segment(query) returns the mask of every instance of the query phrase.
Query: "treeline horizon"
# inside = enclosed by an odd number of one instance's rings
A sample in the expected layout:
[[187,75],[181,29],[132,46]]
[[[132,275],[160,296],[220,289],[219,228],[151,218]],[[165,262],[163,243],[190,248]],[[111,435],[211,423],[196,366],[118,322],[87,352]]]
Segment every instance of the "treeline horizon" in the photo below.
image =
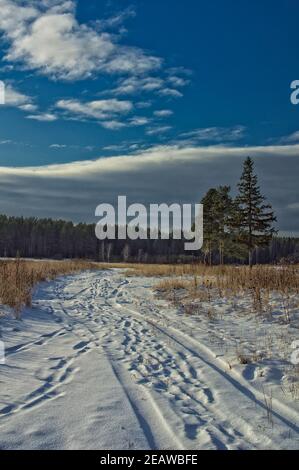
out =
[[[198,262],[210,264],[205,245],[201,251],[187,253],[184,249],[184,240],[175,240],[171,238],[167,240],[111,240],[99,241],[95,235],[95,224],[81,223],[76,224],[70,221],[56,220],[50,218],[20,217],[0,215],[0,258],[14,258],[18,256],[25,258],[47,258],[59,260],[64,259],[88,259],[103,262],[169,263]],[[299,262],[299,237],[274,236],[268,246],[256,248],[252,254],[253,263],[267,264],[283,262]],[[226,264],[247,264],[247,255],[240,256],[226,255],[222,261]],[[212,264],[220,264],[219,256],[216,251],[213,255]]]

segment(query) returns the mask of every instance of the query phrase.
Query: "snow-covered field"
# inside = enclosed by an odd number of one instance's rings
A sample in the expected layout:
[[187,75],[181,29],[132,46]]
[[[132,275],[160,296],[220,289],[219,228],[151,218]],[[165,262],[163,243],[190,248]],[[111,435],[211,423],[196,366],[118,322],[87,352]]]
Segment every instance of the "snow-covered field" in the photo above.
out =
[[[186,315],[166,301],[157,298],[152,288],[155,283],[154,279],[140,277],[127,277],[119,270],[87,272],[40,285],[35,294],[32,309],[25,310],[21,322],[5,314],[0,320],[0,339],[6,345],[6,365],[0,365],[0,449],[278,449],[299,449],[299,406],[287,382],[293,373],[287,360],[285,334],[295,338],[298,329],[280,323],[258,322],[244,299],[243,314],[234,315],[234,305],[218,305],[219,315]],[[238,354],[249,354],[254,340],[258,342],[254,349],[263,357],[263,361],[241,364],[237,359]],[[263,355],[269,348],[275,352],[272,358]]]

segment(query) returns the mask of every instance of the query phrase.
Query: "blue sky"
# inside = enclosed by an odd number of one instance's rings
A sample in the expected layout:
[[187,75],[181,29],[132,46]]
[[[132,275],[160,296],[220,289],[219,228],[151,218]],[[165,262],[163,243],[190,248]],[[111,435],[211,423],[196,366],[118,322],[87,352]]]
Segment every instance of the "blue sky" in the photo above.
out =
[[[233,183],[239,174],[242,160],[236,164],[233,156],[238,148],[240,158],[248,153],[258,157],[256,164],[267,190],[272,191],[286,165],[289,169],[281,185],[286,187],[283,196],[272,195],[285,231],[298,231],[293,215],[298,216],[299,198],[293,178],[298,169],[299,123],[299,108],[290,103],[290,83],[299,77],[298,49],[299,35],[298,23],[299,5],[297,0],[274,2],[270,0],[211,0],[150,0],[101,0],[32,0],[22,1],[0,0],[0,78],[6,85],[6,106],[0,105],[0,158],[2,189],[18,184],[18,194],[29,195],[28,175],[38,177],[31,167],[42,167],[42,181],[61,181],[61,177],[51,176],[52,165],[58,165],[56,170],[69,178],[61,188],[61,198],[79,164],[82,188],[87,186],[86,168],[95,161],[100,178],[110,168],[106,182],[115,175],[115,187],[109,197],[113,199],[120,176],[115,174],[113,155],[118,158],[118,170],[124,172],[132,164],[134,169],[126,176],[129,188],[139,180],[142,188],[145,183],[140,173],[153,155],[160,161],[154,186],[148,188],[148,200],[151,192],[169,199],[189,200],[192,196],[184,191],[190,180],[181,181],[182,167],[189,164],[191,176],[196,164],[202,190],[194,190],[194,200],[210,185]],[[4,208],[7,212],[41,215],[41,200],[34,199],[25,207],[12,197],[11,191],[0,194],[7,202]],[[72,214],[65,204],[61,215],[67,218],[89,218],[96,198],[104,198],[98,193],[91,198],[90,207]],[[164,172],[173,171],[174,185],[167,195],[163,193],[165,179],[159,180],[159,168]],[[219,147],[223,148],[223,157],[219,163]],[[265,160],[274,160],[267,169]],[[124,159],[131,154],[133,163]],[[207,148],[212,159],[207,160]],[[151,171],[158,165],[152,162]]]

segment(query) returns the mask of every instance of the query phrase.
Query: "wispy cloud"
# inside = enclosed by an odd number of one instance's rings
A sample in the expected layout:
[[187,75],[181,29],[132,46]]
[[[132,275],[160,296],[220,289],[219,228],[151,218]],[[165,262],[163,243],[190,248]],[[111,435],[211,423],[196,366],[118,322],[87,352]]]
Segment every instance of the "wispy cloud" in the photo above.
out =
[[182,87],[187,86],[190,82],[190,80],[185,78],[184,78],[174,75],[175,76],[170,76],[168,80],[174,87]]
[[125,141],[118,144],[114,144],[103,147],[103,149],[102,150],[115,153],[124,152],[129,153],[139,150],[137,149],[142,149],[145,145],[145,143],[139,142]]
[[18,106],[20,107],[18,108],[26,112],[36,112],[38,110],[38,106],[34,104],[28,103],[26,104]]
[[120,80],[118,86],[113,90],[112,90],[114,94],[119,95],[130,95],[142,92],[154,92],[162,89],[164,82],[162,78],[156,77],[128,77]]
[[162,88],[164,89],[159,90],[159,95],[162,96],[170,97],[175,98],[179,98],[183,97],[183,93],[173,88],[168,88],[168,87],[166,88]]
[[67,145],[63,144],[51,144],[49,147],[53,149],[62,149],[67,148]]
[[149,124],[150,120],[149,118],[140,116],[136,116],[131,119],[130,120],[130,124],[133,126],[143,126]]
[[31,109],[36,109],[35,105],[33,103],[33,98],[27,95],[26,95],[19,91],[10,84],[6,84],[5,89],[5,104],[6,106],[17,107],[26,111],[26,110]]
[[162,126],[152,127],[147,129],[146,133],[148,136],[152,136],[164,134],[171,130],[172,128],[172,126],[170,126],[164,125],[166,126]]
[[122,26],[125,21],[130,18],[134,18],[136,16],[136,12],[133,6],[129,6],[129,7],[118,13],[114,15],[109,18],[103,19],[96,22],[97,27],[102,30],[105,31],[108,29],[114,29],[119,27]]
[[278,141],[280,143],[284,144],[295,143],[299,143],[299,131],[295,131],[297,132],[294,132],[289,135],[281,137]]
[[40,114],[29,115],[28,114],[27,119],[36,120],[36,121],[45,122],[52,122],[57,120],[58,118],[55,114],[51,113],[38,113]]
[[134,107],[133,103],[127,100],[109,99],[107,100],[99,100],[88,102],[84,102],[77,100],[60,100],[56,103],[55,107],[58,113],[61,112],[66,114],[58,114],[62,118],[73,119],[85,121],[88,120],[95,120],[104,128],[110,130],[119,130],[125,127],[139,127],[147,125],[151,122],[151,118],[144,116],[137,116],[127,117],[127,115],[133,111]]
[[140,101],[135,103],[136,108],[145,109],[150,108],[152,106],[152,102],[150,101]]
[[71,116],[73,116],[98,120],[111,120],[114,116],[128,113],[133,109],[133,105],[131,101],[123,100],[111,99],[109,100],[99,100],[87,102],[82,102],[78,100],[59,100],[55,105],[57,109],[65,111]]
[[119,130],[127,126],[126,125],[126,124],[120,121],[115,120],[111,120],[109,121],[103,121],[100,123],[103,128],[110,130]]
[[238,141],[244,137],[246,129],[245,126],[234,126],[232,127],[213,127],[196,129],[188,132],[183,133],[179,136],[185,140],[189,140],[195,142],[208,142],[221,143]]
[[168,110],[166,109],[164,110],[158,110],[154,111],[154,116],[161,118],[169,117],[169,116],[173,115],[173,111],[172,110]]
[[184,96],[182,92],[176,89],[176,87],[182,87],[187,85],[190,82],[184,78],[173,76],[168,77],[164,78],[161,76],[146,76],[148,77],[140,76],[132,76],[134,77],[123,78],[119,80],[117,87],[111,91],[116,95],[132,95],[146,92],[147,93],[153,93],[161,96],[177,98]]
[[93,151],[95,147],[91,145],[79,146],[81,145],[71,145],[54,143],[50,145],[49,144],[49,148],[55,150],[73,149],[77,150],[80,149],[88,151]]

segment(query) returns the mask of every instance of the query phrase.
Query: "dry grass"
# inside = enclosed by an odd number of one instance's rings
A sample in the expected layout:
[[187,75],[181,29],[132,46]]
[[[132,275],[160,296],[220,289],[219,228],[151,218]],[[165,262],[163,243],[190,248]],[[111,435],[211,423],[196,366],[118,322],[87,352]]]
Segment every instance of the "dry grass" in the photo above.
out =
[[251,298],[253,310],[268,316],[272,316],[271,297],[273,293],[279,296],[283,310],[285,323],[290,323],[292,310],[296,307],[293,302],[298,301],[299,287],[299,266],[256,266],[251,269],[247,267],[227,266],[217,267],[208,267],[201,265],[192,265],[190,266],[153,266],[137,268],[133,272],[137,274],[156,276],[168,276],[157,284],[157,290],[170,299],[184,305],[185,311],[190,314],[195,313],[198,308],[195,304],[199,302],[210,302],[217,299],[224,298],[236,299],[241,295],[247,295]]
[[257,288],[274,290],[279,292],[292,290],[299,291],[299,267],[295,265],[289,266],[276,266],[262,265],[254,266],[251,270],[249,267],[231,266],[213,266],[211,267],[200,264],[192,264],[188,265],[122,265],[120,266],[130,268],[130,275],[141,275],[149,277],[171,277],[190,276],[199,278],[198,282],[210,283],[212,287],[216,287],[222,289],[234,289],[238,292],[243,289],[252,289]]
[[189,289],[190,285],[189,281],[185,279],[179,278],[175,278],[171,279],[166,279],[159,282],[158,288],[163,291],[169,291],[183,289]]
[[128,269],[133,270],[138,269],[139,266],[145,266],[134,263],[119,263],[115,262],[111,263],[100,262],[98,263],[97,263],[100,268],[104,270],[107,269],[107,270],[112,269]]
[[0,302],[14,309],[16,315],[19,319],[21,311],[24,306],[31,306],[32,296],[32,290],[35,284],[39,282],[50,280],[58,276],[63,275],[71,274],[79,271],[98,268],[98,264],[79,260],[67,261],[31,261],[16,259],[14,260],[0,260]]
[[180,264],[181,265],[153,264],[135,264],[124,266],[130,268],[130,275],[141,275],[147,277],[159,277],[178,276],[182,276],[193,275],[199,272],[205,266],[201,265],[190,264],[186,265]]
[[298,266],[256,266],[251,269],[247,267],[227,266],[217,267],[208,267],[201,265],[190,265],[188,266],[146,266],[134,269],[134,274],[139,274],[149,276],[166,276],[171,278],[166,285],[164,280],[160,284],[162,289],[166,287],[171,288],[173,282],[175,289],[179,278],[189,280],[189,288],[191,289],[200,286],[210,289],[216,289],[228,293],[236,294],[245,291],[251,290],[255,298],[257,305],[260,301],[261,290],[274,291],[284,293],[299,293],[299,270]]

